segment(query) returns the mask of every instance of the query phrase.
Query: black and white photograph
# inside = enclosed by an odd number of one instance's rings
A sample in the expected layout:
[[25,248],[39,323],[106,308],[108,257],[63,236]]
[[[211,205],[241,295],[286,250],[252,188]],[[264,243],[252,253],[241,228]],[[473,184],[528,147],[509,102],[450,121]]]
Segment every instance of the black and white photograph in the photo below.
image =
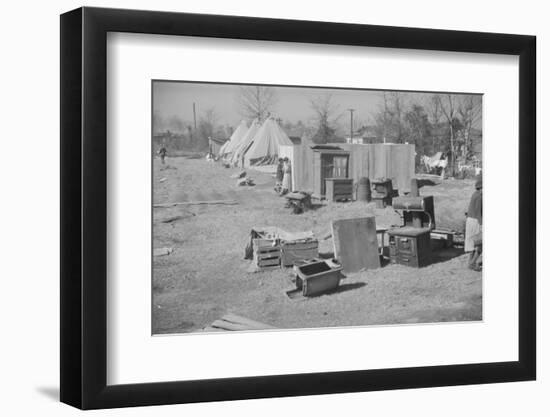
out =
[[549,241],[550,165],[544,162],[550,150],[550,129],[541,109],[549,108],[550,32],[545,3],[532,0],[504,4],[471,0],[448,4],[435,0],[378,2],[250,1],[103,0],[47,2],[4,2],[2,31],[4,136],[2,252],[2,416],[72,417],[90,409],[94,416],[181,417],[377,416],[422,417],[548,416],[550,361],[543,357],[550,347],[550,284]]
[[482,173],[483,169],[483,95],[475,92],[413,91],[219,83],[182,80],[152,80],[152,93],[152,331],[152,335],[359,326],[483,321]]

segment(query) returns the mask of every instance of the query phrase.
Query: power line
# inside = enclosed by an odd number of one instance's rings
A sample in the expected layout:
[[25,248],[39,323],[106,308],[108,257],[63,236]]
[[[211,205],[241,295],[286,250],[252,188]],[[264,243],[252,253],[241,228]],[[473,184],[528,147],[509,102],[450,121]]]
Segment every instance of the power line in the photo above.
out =
[[346,110],[350,112],[350,143],[352,143],[353,139],[353,114],[355,110],[355,109],[350,108]]

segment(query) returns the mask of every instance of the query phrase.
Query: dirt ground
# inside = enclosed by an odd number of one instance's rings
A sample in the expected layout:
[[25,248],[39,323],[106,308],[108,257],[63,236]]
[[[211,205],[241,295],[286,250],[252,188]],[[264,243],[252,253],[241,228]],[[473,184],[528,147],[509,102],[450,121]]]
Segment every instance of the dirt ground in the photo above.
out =
[[[482,320],[482,274],[466,269],[467,255],[455,248],[436,252],[433,265],[419,269],[396,265],[386,265],[381,268],[347,275],[336,292],[315,297],[290,300],[285,293],[295,285],[291,282],[291,268],[252,273],[247,272],[251,262],[244,259],[244,251],[252,227],[276,226],[288,231],[313,230],[318,239],[329,234],[331,220],[375,214],[377,226],[399,225],[401,220],[392,208],[376,209],[374,205],[357,202],[325,204],[315,210],[296,215],[284,206],[286,201],[273,192],[274,179],[271,174],[248,170],[257,185],[253,187],[238,187],[230,176],[239,171],[203,159],[167,158],[167,164],[163,166],[158,159],[154,160],[153,189],[154,204],[195,200],[236,200],[238,205],[195,205],[153,209],[153,248],[171,247],[173,251],[170,255],[153,257],[153,333],[185,333],[202,329],[229,312],[281,328],[295,328]],[[421,195],[434,195],[437,226],[457,230],[463,230],[464,216],[473,187],[473,180],[446,180],[438,184],[421,187]],[[320,241],[320,252],[328,256],[333,252],[332,239]],[[165,223],[168,218],[179,216],[177,220]]]

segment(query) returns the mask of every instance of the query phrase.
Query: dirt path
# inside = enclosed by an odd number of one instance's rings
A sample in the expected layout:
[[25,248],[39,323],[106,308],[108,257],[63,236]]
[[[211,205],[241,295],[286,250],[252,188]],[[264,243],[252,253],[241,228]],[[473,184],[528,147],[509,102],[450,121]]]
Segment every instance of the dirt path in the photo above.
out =
[[[181,206],[154,210],[154,247],[174,247],[172,255],[154,258],[153,297],[153,333],[176,333],[194,331],[205,327],[228,311],[283,328],[474,320],[481,319],[481,274],[465,269],[466,259],[464,254],[453,252],[440,253],[441,259],[428,267],[419,269],[391,265],[377,270],[349,275],[336,293],[308,299],[289,300],[284,291],[292,287],[289,269],[247,274],[249,263],[242,258],[251,227],[257,226],[277,226],[290,231],[313,230],[317,236],[325,236],[330,229],[331,220],[372,214],[376,215],[377,226],[399,224],[400,218],[391,208],[376,210],[372,204],[338,203],[294,216],[284,205],[284,198],[279,197],[272,191],[273,181],[271,174],[249,171],[256,183],[256,187],[238,187],[230,177],[238,169],[225,169],[219,164],[196,159],[172,158],[164,168],[155,159],[154,172],[154,203],[179,201],[233,199],[238,201],[238,205]],[[466,205],[472,184],[456,181],[421,190],[425,195],[434,194],[436,201],[436,215],[439,225],[444,222],[459,227],[463,219],[462,206]],[[331,239],[321,242],[320,252],[333,252]],[[158,221],[169,216],[182,216],[169,224]]]

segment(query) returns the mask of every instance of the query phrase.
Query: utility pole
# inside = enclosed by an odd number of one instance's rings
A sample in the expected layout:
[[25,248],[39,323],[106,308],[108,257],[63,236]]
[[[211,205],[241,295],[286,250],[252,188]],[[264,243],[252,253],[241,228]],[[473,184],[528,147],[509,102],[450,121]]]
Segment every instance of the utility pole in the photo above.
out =
[[194,101],[193,104],[193,110],[194,126],[194,127],[195,132],[197,128],[196,113],[196,106]]
[[353,143],[353,112],[356,110],[351,108],[350,109],[346,109],[350,112],[350,143]]

